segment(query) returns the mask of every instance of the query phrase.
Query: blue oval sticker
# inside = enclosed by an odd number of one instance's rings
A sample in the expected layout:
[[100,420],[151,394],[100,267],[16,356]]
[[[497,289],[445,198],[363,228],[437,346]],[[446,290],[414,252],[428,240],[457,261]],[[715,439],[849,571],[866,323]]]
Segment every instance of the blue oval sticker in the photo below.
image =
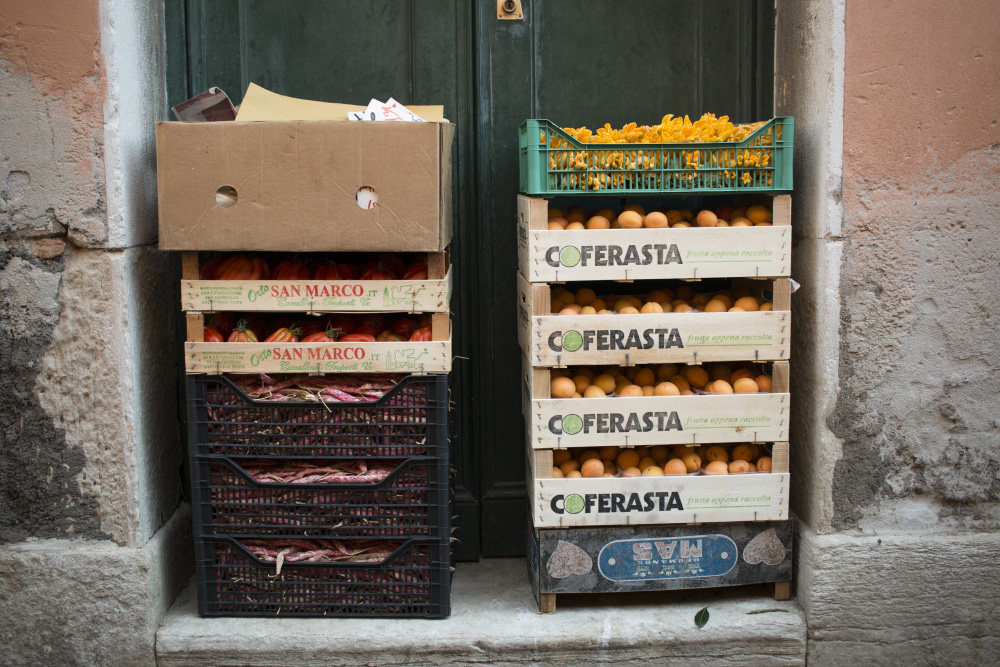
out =
[[604,577],[612,581],[644,581],[668,579],[715,577],[725,575],[736,565],[738,558],[738,547],[732,539],[724,535],[713,534],[666,538],[655,538],[620,540],[608,543],[602,548],[598,558],[598,569]]

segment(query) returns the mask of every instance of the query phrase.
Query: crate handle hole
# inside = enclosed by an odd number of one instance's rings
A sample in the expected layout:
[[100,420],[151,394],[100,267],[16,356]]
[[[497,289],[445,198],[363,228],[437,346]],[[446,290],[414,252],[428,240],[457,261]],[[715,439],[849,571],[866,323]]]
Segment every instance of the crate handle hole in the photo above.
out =
[[378,204],[378,195],[374,187],[368,186],[362,186],[357,190],[356,197],[358,206],[363,209],[368,210],[375,208]]
[[235,205],[238,200],[238,194],[235,188],[229,185],[225,185],[218,188],[215,194],[215,200],[217,205],[223,208],[229,208]]

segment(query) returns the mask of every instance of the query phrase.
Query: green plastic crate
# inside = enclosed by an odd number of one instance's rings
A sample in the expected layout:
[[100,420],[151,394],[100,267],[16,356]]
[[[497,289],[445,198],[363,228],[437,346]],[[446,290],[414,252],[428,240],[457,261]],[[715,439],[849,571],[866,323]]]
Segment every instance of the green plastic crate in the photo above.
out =
[[742,142],[643,144],[593,144],[580,142],[549,120],[535,119],[525,121],[519,128],[520,189],[524,194],[540,196],[642,194],[710,194],[724,192],[764,192],[792,190],[793,117],[778,117],[772,119]]

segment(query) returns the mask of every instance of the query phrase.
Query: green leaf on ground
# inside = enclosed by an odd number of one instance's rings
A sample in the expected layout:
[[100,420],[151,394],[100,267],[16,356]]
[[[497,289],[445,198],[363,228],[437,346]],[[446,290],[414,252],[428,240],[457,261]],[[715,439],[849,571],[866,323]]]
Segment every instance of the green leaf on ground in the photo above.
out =
[[707,623],[709,619],[710,615],[707,606],[698,611],[694,618],[694,622],[699,629],[704,627]]

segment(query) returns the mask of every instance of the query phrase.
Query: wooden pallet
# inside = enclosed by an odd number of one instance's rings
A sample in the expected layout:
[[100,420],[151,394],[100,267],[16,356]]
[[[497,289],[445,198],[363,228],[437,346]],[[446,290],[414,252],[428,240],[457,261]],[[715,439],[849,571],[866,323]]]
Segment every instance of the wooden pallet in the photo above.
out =
[[551,315],[551,287],[547,284],[533,284],[518,275],[518,307],[519,343],[533,366],[557,367],[588,364],[631,365],[649,363],[695,363],[742,360],[763,361],[787,360],[790,355],[790,284],[788,279],[760,280],[736,279],[732,285],[769,297],[775,308],[771,311],[752,312],[577,315]]
[[531,283],[593,280],[696,279],[719,277],[788,277],[791,269],[791,195],[758,195],[745,201],[766,204],[774,210],[771,227],[660,229],[629,229],[548,231],[548,202],[544,199],[518,195],[518,244],[520,273]]
[[765,523],[731,523],[691,526],[681,525],[542,529],[528,526],[528,572],[539,612],[555,612],[557,596],[615,592],[644,592],[768,584],[776,600],[788,600],[791,594],[793,521]]

